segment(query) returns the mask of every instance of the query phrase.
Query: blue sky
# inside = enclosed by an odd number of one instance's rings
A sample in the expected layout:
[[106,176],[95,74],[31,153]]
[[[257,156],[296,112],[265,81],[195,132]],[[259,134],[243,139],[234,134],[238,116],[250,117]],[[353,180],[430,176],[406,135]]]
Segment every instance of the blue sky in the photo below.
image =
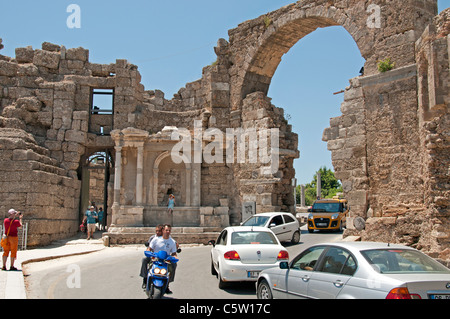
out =
[[[125,59],[139,67],[143,84],[147,90],[161,89],[168,99],[187,83],[201,78],[202,68],[217,60],[213,49],[220,37],[228,40],[228,29],[236,28],[238,24],[294,2],[289,0],[228,0],[224,1],[206,0],[176,0],[164,1],[144,0],[128,1],[46,0],[40,1],[30,0],[2,1],[0,3],[0,36],[5,47],[0,54],[15,57],[14,48],[31,45],[34,49],[41,48],[41,43],[46,41],[72,48],[80,46],[90,50],[90,61],[96,63],[113,63],[117,59]],[[321,140],[324,129],[328,127],[330,118],[339,116],[343,95],[332,95],[348,86],[348,80],[359,75],[359,71],[364,62],[354,41],[342,27],[332,27],[317,30],[301,40],[285,55],[273,78],[269,93],[273,104],[284,109],[295,132],[299,134],[300,159],[295,160],[296,176],[300,185],[311,181],[315,172],[322,166],[332,167],[331,154],[327,149],[326,143]],[[70,14],[66,10],[70,4],[77,4],[81,10],[81,28],[68,28],[66,22]],[[439,12],[450,5],[450,0],[438,0]]]

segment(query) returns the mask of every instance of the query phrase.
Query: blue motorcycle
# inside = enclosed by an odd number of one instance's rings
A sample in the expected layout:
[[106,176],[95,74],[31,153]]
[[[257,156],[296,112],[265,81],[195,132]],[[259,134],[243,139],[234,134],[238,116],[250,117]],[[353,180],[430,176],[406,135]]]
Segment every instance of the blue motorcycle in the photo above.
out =
[[170,275],[168,267],[169,263],[175,264],[180,260],[170,255],[165,251],[159,251],[158,253],[154,253],[150,251],[144,251],[145,255],[150,258],[152,258],[152,265],[149,270],[147,278],[146,293],[149,299],[161,299],[165,293],[169,283],[169,275]]

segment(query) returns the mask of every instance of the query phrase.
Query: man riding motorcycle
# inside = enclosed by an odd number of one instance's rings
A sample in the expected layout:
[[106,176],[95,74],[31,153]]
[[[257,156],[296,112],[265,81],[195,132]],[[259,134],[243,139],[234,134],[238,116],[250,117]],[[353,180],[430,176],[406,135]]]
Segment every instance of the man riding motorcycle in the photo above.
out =
[[[148,249],[153,252],[157,253],[162,250],[166,251],[170,255],[177,258],[177,243],[172,239],[170,235],[171,231],[171,225],[165,224],[162,229],[162,236],[158,236],[158,231],[156,236],[154,237],[150,243]],[[169,283],[174,281],[176,266],[176,264],[169,264],[168,266],[170,275],[169,279]],[[170,294],[173,292],[167,286],[166,293]],[[144,282],[146,282],[146,275],[144,278]],[[142,275],[142,270],[141,273]]]

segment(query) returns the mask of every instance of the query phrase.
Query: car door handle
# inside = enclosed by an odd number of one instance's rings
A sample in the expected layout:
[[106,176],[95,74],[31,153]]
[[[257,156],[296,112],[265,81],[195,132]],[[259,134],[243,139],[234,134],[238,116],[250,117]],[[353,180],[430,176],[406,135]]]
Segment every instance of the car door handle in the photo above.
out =
[[311,278],[307,275],[306,275],[302,277],[302,279],[304,282],[308,282],[310,279]]
[[344,284],[345,283],[340,280],[338,280],[333,283],[335,287],[339,288],[343,288],[342,287]]

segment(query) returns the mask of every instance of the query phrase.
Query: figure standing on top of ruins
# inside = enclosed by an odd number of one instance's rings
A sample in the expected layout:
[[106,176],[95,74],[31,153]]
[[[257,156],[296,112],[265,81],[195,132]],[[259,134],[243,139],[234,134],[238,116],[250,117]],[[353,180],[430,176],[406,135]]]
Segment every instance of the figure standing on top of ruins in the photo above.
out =
[[172,194],[169,195],[168,204],[168,213],[171,214],[173,213],[173,211],[175,203],[175,196]]

